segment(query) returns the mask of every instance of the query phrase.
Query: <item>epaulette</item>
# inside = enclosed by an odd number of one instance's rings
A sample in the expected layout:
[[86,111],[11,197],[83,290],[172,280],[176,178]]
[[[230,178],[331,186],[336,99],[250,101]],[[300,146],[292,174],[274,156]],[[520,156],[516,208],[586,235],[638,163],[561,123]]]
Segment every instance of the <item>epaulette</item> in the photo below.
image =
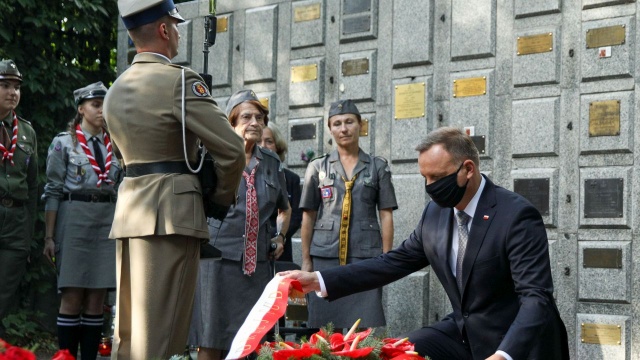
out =
[[329,153],[326,153],[319,155],[311,159],[310,162],[316,160],[316,159],[320,159],[326,157],[330,155]]
[[62,132],[58,133],[55,137],[60,137],[66,135],[70,135],[68,136],[72,135],[67,131]]
[[26,123],[31,126],[32,126],[31,122],[19,116],[17,116],[18,120],[19,120]]
[[272,157],[280,161],[280,159],[278,155],[270,149],[259,146],[259,150],[264,154]]

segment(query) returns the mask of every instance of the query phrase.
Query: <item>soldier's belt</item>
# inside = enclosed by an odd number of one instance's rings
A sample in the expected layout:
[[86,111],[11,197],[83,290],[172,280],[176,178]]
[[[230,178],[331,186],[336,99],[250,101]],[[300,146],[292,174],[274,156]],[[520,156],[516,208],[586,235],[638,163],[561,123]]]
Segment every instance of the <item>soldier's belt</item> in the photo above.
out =
[[14,199],[6,197],[2,197],[4,198],[0,198],[0,204],[4,207],[9,208],[16,207],[20,207],[24,205],[26,203],[23,201]]
[[184,161],[167,161],[165,162],[142,163],[138,164],[130,164],[126,166],[125,175],[127,177],[136,177],[153,174],[167,174],[171,173],[184,174],[193,174],[188,168]]
[[70,200],[71,201],[96,202],[116,202],[116,195],[100,194],[89,194],[65,193],[62,200],[66,201]]

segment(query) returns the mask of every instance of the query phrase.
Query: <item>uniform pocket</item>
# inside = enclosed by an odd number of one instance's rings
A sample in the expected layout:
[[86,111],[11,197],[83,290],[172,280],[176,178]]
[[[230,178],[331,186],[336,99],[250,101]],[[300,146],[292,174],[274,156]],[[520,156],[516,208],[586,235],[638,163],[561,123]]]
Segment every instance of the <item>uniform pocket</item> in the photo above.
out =
[[361,237],[358,238],[360,244],[360,249],[376,249],[381,251],[382,246],[380,228],[379,223],[375,220],[361,220],[360,223],[360,231]]
[[267,179],[265,179],[265,190],[267,197],[267,201],[274,204],[276,203],[278,194],[278,190],[274,182],[271,181]]
[[88,171],[93,171],[90,163],[88,158],[84,155],[77,154],[79,155],[69,155],[69,161],[67,167],[67,180],[71,183],[76,185],[82,182],[86,177]]
[[330,245],[333,241],[334,235],[333,237],[334,220],[323,220],[321,221],[316,221],[314,226],[313,243],[318,246],[326,246]]
[[169,210],[171,213],[172,222],[174,226],[195,229],[205,229],[206,227],[204,212],[202,202],[203,202],[201,189],[191,176],[175,176],[173,179],[173,198],[170,204],[171,208]]

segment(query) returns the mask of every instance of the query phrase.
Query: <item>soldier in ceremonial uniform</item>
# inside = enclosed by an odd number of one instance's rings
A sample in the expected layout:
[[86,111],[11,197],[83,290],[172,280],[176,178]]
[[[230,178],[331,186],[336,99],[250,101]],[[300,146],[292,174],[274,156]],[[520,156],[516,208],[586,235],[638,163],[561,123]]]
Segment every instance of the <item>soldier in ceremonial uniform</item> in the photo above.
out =
[[0,278],[2,282],[0,289],[0,337],[4,332],[1,321],[6,315],[13,303],[16,292],[25,272],[36,215],[37,197],[37,179],[38,175],[37,144],[35,131],[28,121],[17,116],[15,109],[19,104],[21,92],[22,76],[13,60],[1,60],[0,65],[0,211]]
[[[312,160],[307,167],[300,205],[303,215],[301,230],[302,244],[302,271],[315,271],[359,261],[377,256],[392,249],[393,242],[393,210],[398,209],[390,169],[385,159],[367,154],[359,146],[359,136],[361,125],[361,116],[355,104],[350,100],[341,100],[330,104],[328,126],[337,148],[333,152]],[[350,327],[357,319],[362,318],[361,327],[373,327],[386,325],[381,302],[382,289],[379,288],[343,298],[330,303],[316,296],[309,297],[309,327],[321,327],[331,321],[337,330]]]
[[170,59],[176,56],[180,38],[178,24],[184,21],[171,0],[118,0],[118,7],[124,24],[137,50],[131,66],[114,82],[105,99],[104,114],[109,130],[122,155],[127,173],[119,188],[114,220],[110,236],[116,239],[117,309],[112,359],[164,359],[184,351],[188,334],[199,262],[200,242],[209,236],[203,205],[201,184],[197,175],[191,172],[197,167],[186,164],[185,155],[191,164],[197,163],[198,138],[216,160],[217,185],[213,201],[217,207],[216,216],[223,216],[234,202],[244,166],[244,148],[242,139],[232,129],[225,115],[218,107],[201,77],[193,70],[172,64]]
[[47,161],[47,180],[43,197],[45,201],[45,236],[43,253],[58,269],[58,289],[61,295],[61,301],[57,322],[59,349],[68,349],[75,358],[80,343],[82,360],[95,360],[102,332],[104,300],[108,289],[115,289],[115,242],[108,238],[114,215],[117,187],[123,176],[120,164],[113,154],[111,141],[104,127],[102,108],[107,89],[100,81],[74,91],[74,98],[77,109],[76,115],[69,125],[68,130],[57,135],[49,147]]

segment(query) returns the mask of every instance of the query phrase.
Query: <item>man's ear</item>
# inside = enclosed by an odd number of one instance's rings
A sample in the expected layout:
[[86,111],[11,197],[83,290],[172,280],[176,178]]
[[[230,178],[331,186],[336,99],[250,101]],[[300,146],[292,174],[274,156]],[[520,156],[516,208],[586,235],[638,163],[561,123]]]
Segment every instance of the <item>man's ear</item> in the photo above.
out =
[[159,30],[159,32],[161,36],[163,39],[167,39],[169,38],[168,33],[168,31],[166,23],[160,23]]

